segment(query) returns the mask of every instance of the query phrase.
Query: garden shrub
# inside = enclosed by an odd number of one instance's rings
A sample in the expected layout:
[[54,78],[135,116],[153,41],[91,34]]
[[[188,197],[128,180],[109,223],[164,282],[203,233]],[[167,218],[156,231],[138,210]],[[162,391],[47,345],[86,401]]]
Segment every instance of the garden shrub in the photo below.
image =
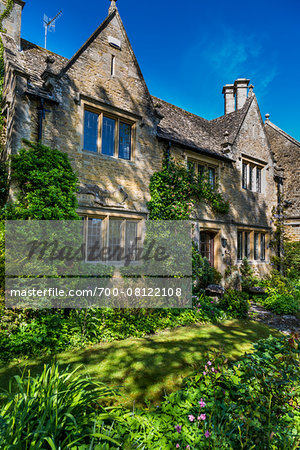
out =
[[42,220],[68,220],[79,219],[76,212],[77,206],[77,201],[75,193],[77,191],[78,179],[72,168],[67,154],[58,150],[50,148],[40,143],[34,143],[24,140],[26,147],[21,149],[17,154],[12,156],[10,164],[12,185],[16,187],[16,202],[8,205],[4,208],[4,212],[5,218],[15,220],[20,219],[25,220],[29,219]]
[[245,292],[241,292],[231,289],[226,291],[224,295],[220,300],[219,304],[220,308],[225,310],[225,311],[230,317],[243,318],[247,317],[249,309],[250,304],[249,299],[249,295]]
[[52,355],[70,348],[77,348],[102,342],[125,339],[131,337],[140,337],[151,334],[164,329],[196,323],[204,323],[225,320],[226,316],[216,303],[204,295],[195,298],[192,308],[178,309],[174,308],[170,309],[86,309],[70,310],[67,315],[64,310],[37,310],[6,310],[0,307],[0,360],[8,361],[18,357]]
[[277,314],[292,314],[297,313],[300,309],[300,304],[298,300],[291,294],[282,294],[278,293],[274,290],[275,291],[270,293],[267,296],[260,299],[260,303],[267,309]]
[[300,278],[300,242],[286,242],[284,245],[284,249],[283,264],[285,273],[287,277],[292,279],[299,280]]
[[241,278],[241,286],[243,291],[248,292],[251,287],[255,286],[259,283],[259,279],[255,276],[254,271],[249,262],[247,258],[244,258],[241,265],[239,269],[240,270]]
[[261,285],[265,288],[266,294],[265,296],[261,297],[259,301],[263,306],[277,314],[292,314],[298,312],[300,308],[300,293],[294,280],[291,280],[285,277],[275,270],[273,270],[270,276],[261,281]]
[[222,276],[216,269],[211,266],[207,258],[201,256],[200,252],[199,252],[196,247],[193,243],[192,254],[193,281],[193,289],[194,293],[198,293],[201,289],[205,288],[210,284],[217,284],[221,282]]
[[255,351],[233,364],[229,364],[222,354],[208,357],[195,375],[187,379],[182,389],[167,396],[160,406],[153,410],[138,411],[125,417],[124,423],[116,428],[115,437],[124,442],[124,448],[163,449],[260,449],[268,449],[277,450],[297,448],[300,442],[300,342],[298,337],[284,338],[271,337],[254,345]]

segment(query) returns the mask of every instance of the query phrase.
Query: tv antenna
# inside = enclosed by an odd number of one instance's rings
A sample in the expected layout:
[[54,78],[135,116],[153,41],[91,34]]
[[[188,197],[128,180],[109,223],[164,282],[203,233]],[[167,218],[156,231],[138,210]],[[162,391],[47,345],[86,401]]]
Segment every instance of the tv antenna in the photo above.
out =
[[53,32],[51,31],[55,31],[55,23],[57,19],[61,17],[62,13],[62,11],[59,11],[53,19],[48,18],[44,13],[44,18],[43,23],[44,21],[45,35],[45,50],[47,47],[47,37],[48,31]]

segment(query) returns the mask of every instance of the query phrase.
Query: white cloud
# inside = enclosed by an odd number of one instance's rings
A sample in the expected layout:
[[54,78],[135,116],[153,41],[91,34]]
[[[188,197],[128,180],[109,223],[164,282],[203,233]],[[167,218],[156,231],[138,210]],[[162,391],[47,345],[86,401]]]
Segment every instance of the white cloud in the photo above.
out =
[[224,84],[233,82],[236,78],[243,77],[251,78],[251,82],[255,85],[255,91],[260,97],[264,94],[270,84],[276,76],[278,72],[274,59],[274,55],[264,53],[264,45],[263,47],[264,36],[258,36],[254,34],[242,34],[227,28],[223,28],[218,34],[215,40],[202,39],[192,50],[197,53],[204,69],[220,79],[221,78]]

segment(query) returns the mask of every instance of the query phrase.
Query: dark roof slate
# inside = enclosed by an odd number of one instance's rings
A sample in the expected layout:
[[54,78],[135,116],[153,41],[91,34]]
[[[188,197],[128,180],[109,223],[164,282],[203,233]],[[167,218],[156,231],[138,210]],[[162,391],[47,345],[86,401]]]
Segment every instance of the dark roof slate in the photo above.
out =
[[229,133],[228,142],[233,143],[246,115],[252,101],[253,97],[248,99],[242,109],[236,111],[210,121],[182,109],[164,101],[156,97],[153,97],[154,105],[159,112],[163,117],[158,127],[158,136],[160,137],[190,148],[214,155],[224,157],[222,150],[222,145],[225,140],[224,135],[226,131]]

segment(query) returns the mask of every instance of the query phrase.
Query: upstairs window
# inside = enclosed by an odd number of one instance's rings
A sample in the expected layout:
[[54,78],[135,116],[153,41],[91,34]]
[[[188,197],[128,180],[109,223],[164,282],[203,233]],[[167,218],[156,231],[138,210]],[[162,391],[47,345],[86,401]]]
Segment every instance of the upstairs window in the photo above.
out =
[[126,160],[131,160],[132,156],[133,130],[134,123],[128,122],[118,117],[115,117],[105,113],[96,113],[86,109],[84,113],[84,150],[102,154],[108,156]]
[[242,188],[245,189],[255,192],[261,193],[262,191],[262,171],[263,167],[246,161],[243,161],[242,166]]
[[114,156],[115,148],[115,138],[116,120],[113,119],[105,116],[103,116],[102,127],[102,154],[109,156]]
[[207,178],[212,187],[215,187],[216,183],[216,167],[211,166],[203,163],[202,162],[200,163],[196,161],[192,160],[188,160],[188,167],[192,170],[194,174],[198,179],[199,181],[205,176],[207,176]]
[[131,156],[131,125],[128,124],[120,121],[119,126],[119,158],[127,160],[130,160]]
[[85,149],[93,152],[97,152],[98,130],[98,114],[89,111],[85,111],[84,122],[84,147]]

